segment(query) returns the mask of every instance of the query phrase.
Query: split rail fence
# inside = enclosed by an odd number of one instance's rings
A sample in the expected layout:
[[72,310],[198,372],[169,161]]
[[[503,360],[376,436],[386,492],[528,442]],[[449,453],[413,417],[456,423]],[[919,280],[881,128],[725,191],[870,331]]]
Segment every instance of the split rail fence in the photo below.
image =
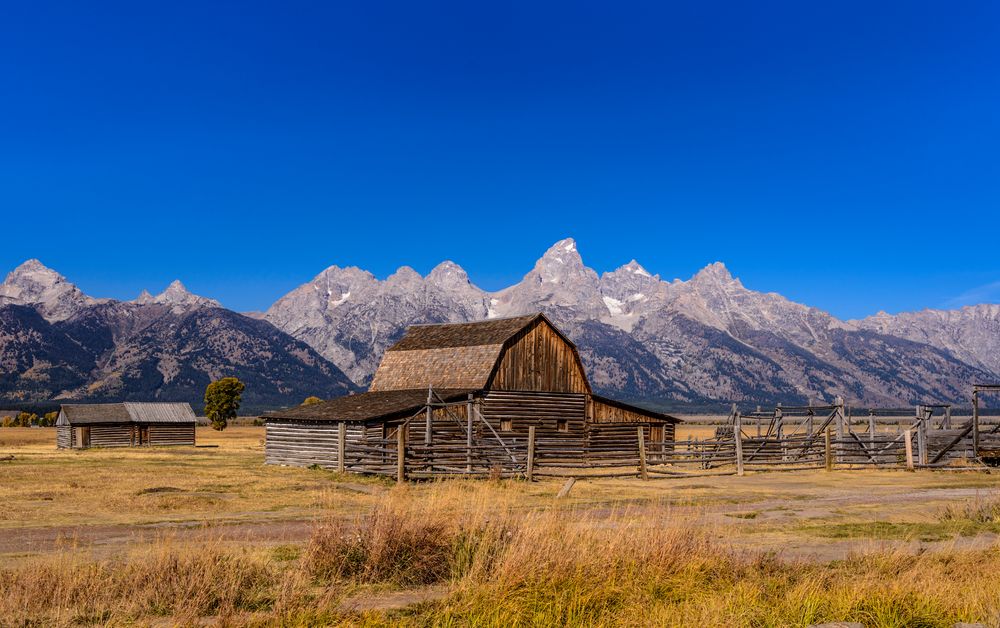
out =
[[[637,427],[574,439],[537,436],[533,425],[524,436],[500,435],[491,429],[474,436],[469,420],[468,439],[439,442],[412,437],[424,429],[402,423],[390,438],[347,439],[343,428],[338,436],[338,470],[392,476],[399,480],[454,476],[525,477],[608,477],[673,478],[709,475],[740,475],[752,471],[785,471],[815,469],[965,469],[983,467],[983,454],[1000,457],[1000,424],[985,432],[979,430],[978,397],[980,390],[1000,390],[992,387],[975,387],[972,418],[954,425],[948,405],[918,405],[913,415],[898,422],[897,431],[880,430],[872,410],[864,432],[853,429],[857,420],[841,399],[827,406],[779,407],[769,412],[740,413],[734,405],[727,424],[718,427],[712,438],[652,441],[647,428]],[[413,421],[449,404],[429,399],[427,408],[413,416]]]

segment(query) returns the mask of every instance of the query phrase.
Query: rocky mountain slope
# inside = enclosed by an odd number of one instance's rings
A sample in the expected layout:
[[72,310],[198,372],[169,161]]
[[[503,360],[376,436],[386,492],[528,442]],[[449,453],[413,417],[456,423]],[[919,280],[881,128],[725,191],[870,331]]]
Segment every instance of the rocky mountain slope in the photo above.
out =
[[776,294],[749,290],[720,263],[710,265],[688,280],[665,281],[633,261],[601,276],[585,265],[572,238],[553,244],[519,283],[494,293],[478,289],[459,265],[444,261],[425,277],[405,266],[383,281],[362,269],[332,266],[274,303],[265,313],[248,316],[225,310],[215,301],[189,293],[178,281],[156,296],[145,292],[132,302],[93,299],[34,259],[15,269],[0,287],[0,399],[23,400],[60,396],[87,399],[197,399],[210,379],[232,373],[248,382],[247,402],[264,406],[289,404],[311,394],[327,397],[366,387],[385,349],[413,323],[460,322],[544,311],[577,343],[596,389],[617,396],[660,403],[734,400],[752,403],[797,403],[843,396],[856,405],[903,406],[927,400],[965,402],[971,382],[1000,380],[1000,305],[980,305],[952,311],[927,311],[891,316],[883,313],[858,321],[845,321]]
[[954,310],[928,310],[892,315],[883,312],[853,323],[858,327],[942,348],[965,362],[995,374],[1000,374],[1000,304],[981,304]]
[[[965,400],[970,381],[995,378],[1000,366],[990,362],[987,350],[973,360],[972,351],[988,328],[967,335],[965,343],[946,343],[943,331],[932,336],[840,320],[820,310],[790,301],[779,295],[748,290],[720,263],[712,264],[687,281],[663,281],[634,261],[601,276],[585,265],[572,238],[553,244],[519,283],[494,294],[478,289],[459,266],[445,261],[424,278],[406,267],[382,282],[361,269],[332,267],[275,303],[263,316],[281,329],[306,342],[346,371],[358,385],[366,385],[384,349],[412,323],[474,320],[544,311],[577,343],[595,386],[606,392],[641,400],[691,402],[726,399],[765,403],[830,399],[839,395],[857,403],[876,405],[908,405],[923,400]],[[994,332],[991,341],[1000,344],[1000,332]]]
[[221,308],[217,302],[190,293],[177,281],[156,297],[145,293],[133,302],[89,299],[60,275],[32,260],[12,272],[0,288],[4,300],[0,307],[0,399],[29,401],[56,397],[89,400],[178,400],[198,402],[211,379],[233,375],[248,384],[243,403],[248,409],[293,404],[308,396],[335,397],[357,389],[339,369],[307,345],[262,320],[256,320]]

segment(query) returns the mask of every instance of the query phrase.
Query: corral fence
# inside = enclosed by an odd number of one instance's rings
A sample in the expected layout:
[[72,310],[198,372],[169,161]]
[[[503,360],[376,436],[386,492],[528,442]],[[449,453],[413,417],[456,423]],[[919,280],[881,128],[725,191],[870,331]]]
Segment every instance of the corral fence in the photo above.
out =
[[[981,430],[978,408],[980,394],[1000,392],[1000,385],[976,385],[973,392],[972,417],[956,421],[947,404],[921,404],[909,416],[896,412],[894,429],[883,426],[875,419],[887,411],[869,410],[865,428],[859,431],[857,418],[840,398],[830,405],[789,406],[743,413],[734,405],[728,418],[708,439],[650,440],[650,431],[641,426],[599,435],[589,434],[577,439],[537,436],[533,425],[525,436],[506,436],[493,432],[473,437],[471,428],[466,442],[410,439],[405,423],[389,438],[370,438],[362,442],[350,441],[340,432],[338,470],[393,476],[400,480],[451,476],[508,477],[612,477],[671,478],[742,474],[751,471],[784,471],[818,469],[958,469],[983,468],[984,459],[1000,458],[1000,423]],[[447,408],[448,404],[428,401],[428,408]]]

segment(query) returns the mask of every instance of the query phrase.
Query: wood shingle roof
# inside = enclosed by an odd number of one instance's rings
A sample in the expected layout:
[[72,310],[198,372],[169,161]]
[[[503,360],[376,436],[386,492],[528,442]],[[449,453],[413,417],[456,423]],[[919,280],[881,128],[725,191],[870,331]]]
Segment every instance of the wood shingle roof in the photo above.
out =
[[398,351],[421,350],[490,345],[502,345],[542,315],[533,313],[532,315],[464,323],[417,325],[410,326],[401,340],[386,350],[388,351]]
[[149,402],[126,402],[124,403],[87,404],[62,404],[59,421],[59,425],[80,425],[108,423],[196,423],[196,417],[189,403]]
[[[345,421],[352,422],[410,416],[425,406],[428,396],[428,389],[419,389],[377,391],[341,397],[319,403],[270,412],[264,416],[268,419],[289,419],[315,421]],[[452,401],[466,398],[468,394],[475,391],[471,389],[443,389],[434,388],[435,400]]]

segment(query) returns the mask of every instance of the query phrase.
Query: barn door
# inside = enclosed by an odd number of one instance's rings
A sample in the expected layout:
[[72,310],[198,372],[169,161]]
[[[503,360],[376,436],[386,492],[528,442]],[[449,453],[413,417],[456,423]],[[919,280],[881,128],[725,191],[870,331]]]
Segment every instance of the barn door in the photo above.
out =
[[90,447],[90,427],[79,427],[75,428],[76,432],[76,446],[80,448],[86,448]]
[[149,445],[149,425],[139,425],[138,428],[138,445]]

